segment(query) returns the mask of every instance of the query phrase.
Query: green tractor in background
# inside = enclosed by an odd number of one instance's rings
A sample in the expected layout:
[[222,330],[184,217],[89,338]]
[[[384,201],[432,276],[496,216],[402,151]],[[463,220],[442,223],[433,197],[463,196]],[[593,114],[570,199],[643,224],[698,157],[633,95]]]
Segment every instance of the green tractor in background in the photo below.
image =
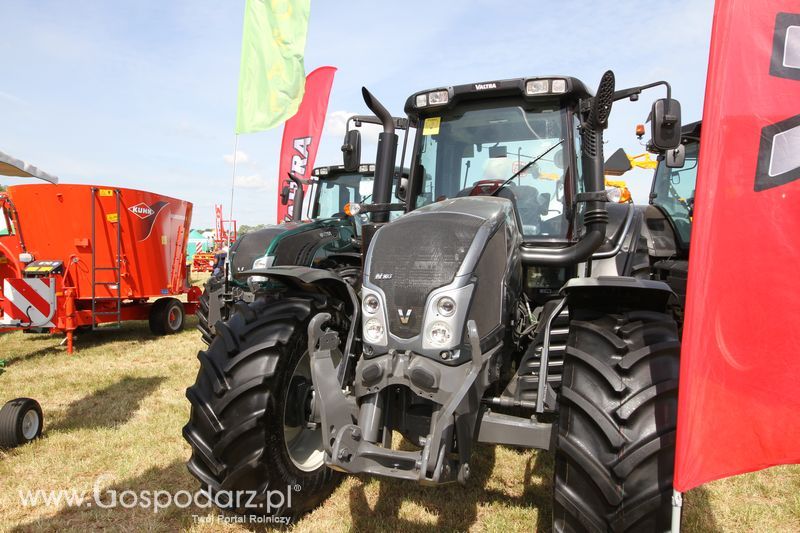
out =
[[[359,164],[346,167],[342,165],[317,167],[313,170],[308,192],[303,194],[303,181],[292,175],[288,176],[297,185],[291,222],[273,225],[241,235],[230,247],[222,277],[208,280],[201,296],[198,311],[198,328],[205,343],[210,345],[216,334],[216,322],[227,320],[236,302],[252,302],[254,298],[252,284],[257,283],[261,292],[264,280],[251,279],[249,285],[247,271],[275,266],[297,265],[330,270],[354,287],[359,287],[361,276],[360,231],[369,214],[349,212],[349,205],[359,206],[370,200],[373,189],[375,164]],[[379,124],[378,118],[370,116],[351,116],[347,122],[347,131],[343,151],[352,152],[359,160],[361,142],[358,128],[363,124]],[[281,202],[286,205],[289,199],[289,188],[285,186],[281,193]],[[407,130],[407,119],[395,119],[397,129]],[[394,178],[399,183],[403,178],[399,175]],[[280,284],[271,287],[279,291]]]
[[[633,206],[643,225],[640,232],[639,253],[636,271],[637,275],[666,282],[678,298],[677,314],[682,324],[682,310],[685,304],[689,254],[700,143],[701,122],[697,121],[681,127],[681,143],[676,149],[660,150],[648,145],[648,150],[658,153],[657,166],[653,175],[648,204]],[[620,149],[606,161],[605,168],[615,175],[623,174],[632,168],[624,151]]]

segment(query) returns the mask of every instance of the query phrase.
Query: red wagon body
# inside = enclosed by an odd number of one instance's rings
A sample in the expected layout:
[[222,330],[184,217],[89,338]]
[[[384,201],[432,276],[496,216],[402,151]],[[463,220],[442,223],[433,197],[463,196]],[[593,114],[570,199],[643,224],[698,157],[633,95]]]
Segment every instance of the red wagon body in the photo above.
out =
[[0,198],[3,220],[0,225],[0,327],[66,333],[70,353],[72,348],[72,333],[77,327],[151,318],[167,302],[156,300],[188,294],[188,302],[183,304],[186,312],[194,313],[199,290],[189,286],[185,258],[192,208],[192,203],[140,190],[87,185],[58,184],[12,185]]

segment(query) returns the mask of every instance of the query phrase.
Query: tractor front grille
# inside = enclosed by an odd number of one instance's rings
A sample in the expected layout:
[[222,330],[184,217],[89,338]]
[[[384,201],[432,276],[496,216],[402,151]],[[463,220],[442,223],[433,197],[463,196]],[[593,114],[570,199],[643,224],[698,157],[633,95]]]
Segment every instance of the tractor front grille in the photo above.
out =
[[386,299],[390,332],[401,338],[412,338],[420,333],[426,299],[432,290],[451,283],[463,261],[476,234],[484,219],[479,217],[448,213],[427,213],[402,218],[383,227],[376,234],[371,244],[370,282],[382,289]]

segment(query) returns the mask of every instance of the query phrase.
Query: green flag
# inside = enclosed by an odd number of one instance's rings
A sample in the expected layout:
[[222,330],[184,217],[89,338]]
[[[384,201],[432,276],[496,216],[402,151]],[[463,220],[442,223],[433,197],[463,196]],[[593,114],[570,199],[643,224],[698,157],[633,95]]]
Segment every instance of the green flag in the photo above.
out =
[[303,98],[305,77],[303,60],[310,8],[310,0],[247,0],[244,19],[237,111],[236,133],[249,133],[269,129],[283,122],[295,114]]

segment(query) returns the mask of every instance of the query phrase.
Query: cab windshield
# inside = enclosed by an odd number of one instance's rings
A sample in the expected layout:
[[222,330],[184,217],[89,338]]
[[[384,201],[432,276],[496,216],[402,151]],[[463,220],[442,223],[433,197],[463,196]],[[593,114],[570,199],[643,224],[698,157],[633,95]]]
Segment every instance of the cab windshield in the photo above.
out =
[[329,218],[343,212],[345,204],[349,202],[361,203],[372,194],[374,178],[357,173],[346,173],[319,180],[318,185],[318,202],[315,215],[319,218]]
[[693,142],[685,144],[685,161],[683,167],[677,168],[668,168],[662,160],[657,168],[653,187],[651,203],[662,208],[670,218],[677,232],[680,243],[684,248],[688,247],[690,240],[699,150],[699,142]]
[[419,207],[449,198],[491,193],[498,186],[527,164],[552,148],[549,152],[503,188],[497,195],[511,199],[515,204],[525,237],[565,238],[568,226],[564,213],[564,183],[565,171],[563,157],[565,146],[553,147],[565,139],[566,112],[555,103],[550,107],[525,108],[516,100],[500,100],[494,107],[487,107],[485,103],[471,106],[467,104],[433,117],[422,119],[418,162],[422,176],[421,187],[417,189],[415,204]]

